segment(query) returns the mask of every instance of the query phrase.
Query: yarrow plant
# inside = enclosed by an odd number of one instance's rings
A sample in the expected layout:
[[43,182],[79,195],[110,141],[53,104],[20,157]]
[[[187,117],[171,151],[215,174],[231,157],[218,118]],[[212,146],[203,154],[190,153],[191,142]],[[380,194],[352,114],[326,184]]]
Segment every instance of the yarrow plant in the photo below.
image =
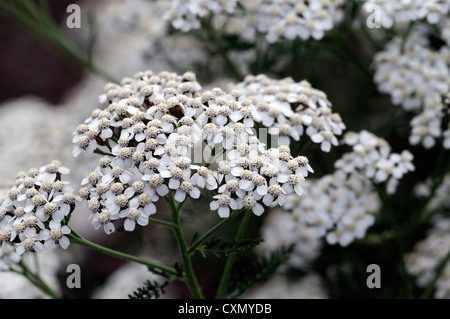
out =
[[[270,149],[259,140],[255,125],[262,117],[252,100],[236,88],[226,92],[219,88],[202,91],[194,73],[190,72],[180,75],[174,73],[145,71],[137,73],[133,78],[124,78],[120,85],[109,83],[98,100],[105,107],[93,110],[91,116],[73,132],[73,156],[80,156],[81,152],[100,154],[98,165],[82,180],[77,196],[66,191],[66,186],[59,177],[69,171],[56,161],[45,167],[19,176],[16,188],[10,191],[1,206],[4,210],[2,238],[4,247],[18,238],[16,253],[20,255],[26,251],[39,252],[44,248],[51,249],[57,244],[65,249],[73,242],[96,248],[111,254],[127,259],[125,255],[100,248],[84,239],[66,225],[77,201],[89,210],[92,226],[109,234],[121,229],[130,232],[153,223],[167,226],[175,230],[183,261],[183,268],[177,269],[138,260],[170,279],[184,279],[194,297],[202,297],[202,292],[193,273],[190,257],[216,230],[238,215],[245,214],[244,222],[248,222],[249,213],[260,216],[270,207],[285,205],[290,194],[302,195],[305,178],[314,171],[306,157],[293,155],[287,143],[278,144],[276,138],[270,141]],[[204,189],[212,193],[209,207],[224,220],[190,247],[186,245],[181,226],[180,213],[183,204],[199,197]],[[170,204],[173,218],[171,222],[157,219],[157,206],[162,198]],[[299,103],[293,97],[290,102],[282,100],[287,116],[293,115],[286,110]],[[282,119],[272,112],[264,114],[266,122],[268,115],[283,123]],[[322,103],[313,97],[310,106]],[[226,280],[219,286],[226,292]]]
[[63,174],[68,174],[69,170],[58,161],[53,162],[40,168],[33,168],[26,172],[20,172],[17,176],[15,186],[9,191],[1,202],[0,209],[2,250],[2,255],[7,253],[10,245],[15,246],[15,252],[19,257],[27,251],[32,252],[41,252],[45,249],[50,250],[57,244],[64,249],[68,248],[70,242],[66,235],[71,232],[67,224],[77,201],[82,199],[74,195],[72,189],[62,179]]
[[[80,177],[61,159],[20,172],[6,190],[0,189],[0,270],[23,276],[49,297],[61,297],[28,261],[58,250],[69,251],[77,244],[145,268],[152,275],[127,296],[131,298],[160,298],[173,288],[187,288],[176,294],[192,298],[228,298],[268,295],[257,290],[272,285],[269,276],[282,277],[286,283],[319,276],[327,297],[399,297],[448,298],[448,192],[450,164],[450,5],[448,1],[324,0],[177,0],[140,3],[135,0],[98,12],[120,13],[122,36],[133,30],[140,34],[136,46],[127,49],[132,39],[108,38],[99,53],[123,52],[132,64],[118,63],[130,75],[117,80],[94,63],[97,19],[92,15],[88,19],[88,58],[63,36],[44,7],[28,0],[2,1],[0,8],[53,44],[79,65],[106,79],[103,91],[94,93],[98,100],[69,130],[69,158],[86,169]],[[381,265],[383,289],[366,289],[368,264]],[[101,244],[88,240],[78,231],[72,215],[87,222],[87,231],[105,239]],[[210,276],[210,260],[224,262],[218,277]],[[122,241],[119,250],[109,244],[124,237],[133,239],[132,253],[124,252],[131,241]],[[161,234],[166,230],[173,232],[173,243]],[[171,255],[153,256],[149,248]],[[170,284],[179,280],[184,286]]]
[[[168,201],[173,211],[173,227],[179,229],[179,212],[184,202],[190,199],[198,199],[203,189],[213,192],[210,210],[215,211],[222,218],[229,218],[243,211],[259,216],[264,213],[265,207],[282,206],[286,203],[286,196],[292,193],[303,195],[302,184],[312,169],[306,156],[293,156],[288,145],[266,148],[255,133],[255,122],[261,117],[251,98],[236,89],[226,92],[219,88],[215,88],[201,92],[194,73],[189,72],[182,75],[166,72],[157,74],[147,71],[137,73],[134,78],[124,78],[121,85],[108,84],[100,99],[107,107],[94,110],[91,116],[74,131],[74,155],[78,156],[80,151],[95,152],[103,155],[96,169],[82,180],[79,194],[91,212],[92,225],[95,229],[102,228],[108,235],[116,230],[116,224],[122,219],[124,231],[133,231],[137,225],[147,226],[151,216],[157,213],[156,203],[162,198]],[[194,294],[201,294],[192,273],[188,273],[188,284]],[[177,233],[186,263],[190,262],[181,235]],[[292,105],[284,100],[285,112],[290,117],[288,110]],[[213,157],[203,158],[204,150],[209,150]],[[269,113],[264,116],[278,117]]]

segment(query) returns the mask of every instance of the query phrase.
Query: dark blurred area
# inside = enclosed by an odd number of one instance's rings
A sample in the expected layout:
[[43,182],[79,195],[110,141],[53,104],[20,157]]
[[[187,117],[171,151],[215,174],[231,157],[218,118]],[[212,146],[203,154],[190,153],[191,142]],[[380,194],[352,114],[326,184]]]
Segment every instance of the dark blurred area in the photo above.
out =
[[[81,69],[71,67],[63,63],[63,57],[47,42],[34,32],[0,9],[0,103],[25,95],[35,95],[44,99],[53,105],[58,104],[64,96],[65,92],[78,82],[81,77]],[[75,0],[48,0],[49,7],[55,22],[59,25],[64,22],[69,14],[66,10],[69,4],[80,2]]]

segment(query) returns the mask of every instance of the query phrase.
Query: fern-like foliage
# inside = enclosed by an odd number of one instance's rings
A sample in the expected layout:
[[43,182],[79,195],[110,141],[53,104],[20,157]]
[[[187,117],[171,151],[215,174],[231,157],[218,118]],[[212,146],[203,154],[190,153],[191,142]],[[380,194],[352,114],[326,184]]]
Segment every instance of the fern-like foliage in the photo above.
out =
[[169,283],[169,281],[167,280],[161,283],[154,281],[146,280],[143,284],[143,286],[136,289],[137,290],[127,296],[131,299],[156,299],[160,298],[161,295],[165,293],[165,288]]
[[238,273],[234,275],[234,289],[229,293],[228,298],[236,298],[240,296],[244,293],[250,288],[259,283],[260,283],[269,278],[286,259],[291,252],[292,252],[293,246],[290,246],[285,248],[278,252],[273,253],[272,255],[266,258],[262,258],[250,264],[245,267],[240,269]]
[[256,239],[244,239],[236,243],[236,241],[223,241],[217,238],[213,238],[204,245],[197,247],[196,250],[200,252],[204,258],[209,254],[213,254],[219,257],[226,256],[249,250],[255,247],[263,242],[263,239],[260,238]]

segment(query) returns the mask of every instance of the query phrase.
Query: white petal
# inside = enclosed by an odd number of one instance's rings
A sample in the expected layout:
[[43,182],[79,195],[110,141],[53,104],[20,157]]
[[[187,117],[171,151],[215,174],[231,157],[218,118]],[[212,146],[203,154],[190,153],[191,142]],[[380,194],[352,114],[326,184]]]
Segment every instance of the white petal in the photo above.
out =
[[227,122],[227,117],[223,116],[224,115],[220,115],[216,117],[216,121],[217,125],[222,126],[226,124]]
[[235,122],[238,122],[241,118],[242,120],[243,115],[238,111],[237,111],[230,113],[230,119]]
[[16,251],[16,252],[18,255],[22,255],[25,251],[25,248],[21,245],[19,246],[17,246]]
[[123,174],[119,176],[119,178],[122,184],[126,184],[131,180],[131,176],[127,174]]
[[285,174],[279,174],[277,178],[277,181],[280,183],[284,183],[288,181],[288,176]]
[[321,143],[324,139],[323,135],[319,133],[314,134],[312,137],[311,135],[311,140],[315,143]]
[[272,203],[274,198],[273,197],[271,194],[266,194],[263,198],[263,202],[266,206],[270,206]]
[[39,239],[42,240],[47,240],[49,237],[50,231],[46,229],[45,229],[41,231],[40,231],[39,235]]
[[186,194],[183,192],[179,190],[177,190],[177,192],[175,194],[174,199],[180,203],[184,201],[186,197]]
[[169,187],[168,189],[167,185],[164,184],[160,186],[156,189],[158,195],[163,196],[167,195],[169,192]]
[[239,209],[239,204],[235,199],[231,199],[230,201],[230,205],[231,209],[235,210]]
[[258,194],[263,196],[263,195],[267,194],[267,185],[261,185],[257,187],[256,191]]
[[218,201],[214,201],[210,203],[210,209],[213,210],[217,210],[219,208],[219,204]]
[[252,186],[252,182],[248,180],[240,180],[239,183],[239,188],[244,190],[248,190],[248,188]]
[[82,151],[82,149],[80,147],[76,146],[75,146],[72,151],[73,158],[74,157],[78,157],[79,155]]
[[221,218],[225,218],[229,217],[230,211],[228,207],[219,207],[218,212],[218,213]]
[[294,188],[295,192],[300,196],[304,195],[303,194],[303,188],[299,185],[301,184],[297,184]]
[[199,189],[194,187],[190,192],[191,193],[189,193],[192,198],[197,199],[199,198],[201,193]]
[[286,196],[282,194],[283,195],[279,195],[278,200],[278,204],[281,206],[285,205],[286,201],[287,201]]
[[331,143],[328,141],[323,141],[321,145],[321,150],[325,152],[330,152],[331,148]]
[[63,216],[67,216],[70,212],[70,205],[66,204],[63,204],[60,208],[60,210],[63,215]]
[[252,127],[254,126],[254,122],[252,118],[245,118],[243,122],[246,127]]
[[110,222],[104,225],[104,231],[107,233],[105,234],[110,234],[114,232],[115,231],[115,227],[113,223]]
[[180,185],[180,181],[177,179],[171,178],[169,181],[169,188],[174,190],[178,189]]
[[62,174],[68,174],[70,173],[70,169],[66,167],[62,166],[60,167],[59,167],[58,171]]
[[282,186],[282,187],[284,191],[288,194],[290,194],[291,193],[293,189],[291,185],[287,183]]
[[132,187],[128,187],[124,192],[124,194],[127,198],[131,198],[134,194],[135,192],[133,188]]
[[262,215],[264,211],[264,207],[261,204],[257,203],[256,204],[253,208],[252,210],[254,214],[258,216]]
[[112,130],[110,128],[106,128],[101,131],[101,135],[106,139],[109,139],[112,135]]
[[61,248],[66,249],[67,249],[70,244],[70,242],[68,238],[64,236],[65,237],[62,237],[59,241],[59,245],[60,243]]
[[157,209],[156,210],[156,206],[152,203],[147,204],[144,208],[144,212],[148,215],[151,215],[155,214]]
[[243,170],[243,168],[241,167],[234,167],[231,169],[231,173],[232,175],[237,177],[240,176],[240,175]]
[[63,234],[68,234],[72,231],[71,230],[68,226],[65,225],[61,227],[61,230]]
[[136,225],[135,221],[129,220],[131,219],[126,219],[124,223],[124,229],[127,231],[133,231],[135,229],[135,225]]
[[52,215],[52,221],[58,222],[58,223],[62,221],[64,217],[65,216],[61,210],[59,210],[55,212]]

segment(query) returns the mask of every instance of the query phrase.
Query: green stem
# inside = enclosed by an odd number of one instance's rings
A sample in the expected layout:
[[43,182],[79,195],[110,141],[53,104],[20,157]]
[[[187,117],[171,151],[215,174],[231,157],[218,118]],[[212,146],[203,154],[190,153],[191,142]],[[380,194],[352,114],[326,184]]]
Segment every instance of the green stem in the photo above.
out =
[[72,230],[70,234],[67,235],[71,242],[82,245],[100,252],[111,256],[126,260],[135,262],[146,266],[152,268],[158,269],[168,274],[177,275],[177,271],[171,268],[152,262],[124,253],[105,247],[87,240],[83,238]]
[[[236,256],[235,254],[231,254],[228,258],[224,269],[220,283],[216,295],[216,299],[220,299],[224,298],[227,290],[230,275]],[[252,214],[252,210],[247,210],[244,215],[235,237],[235,245],[237,245],[242,239],[246,229],[247,225]]]
[[235,219],[235,217],[239,215],[242,211],[243,210],[238,210],[240,211],[235,211],[227,218],[223,220],[208,231],[203,235],[196,240],[191,246],[188,251],[189,253],[193,253],[197,247],[209,237],[215,233],[218,230],[229,223],[230,222]]
[[106,152],[103,151],[98,148],[94,151],[94,153],[106,156],[115,157],[113,154]]
[[188,251],[188,249],[181,227],[181,223],[180,212],[182,204],[176,206],[174,202],[172,195],[165,197],[167,198],[172,209],[173,225],[175,226],[173,227],[183,261],[185,281],[189,289],[192,296],[198,299],[204,299],[204,297],[196,278],[193,268],[191,260],[191,255]]

